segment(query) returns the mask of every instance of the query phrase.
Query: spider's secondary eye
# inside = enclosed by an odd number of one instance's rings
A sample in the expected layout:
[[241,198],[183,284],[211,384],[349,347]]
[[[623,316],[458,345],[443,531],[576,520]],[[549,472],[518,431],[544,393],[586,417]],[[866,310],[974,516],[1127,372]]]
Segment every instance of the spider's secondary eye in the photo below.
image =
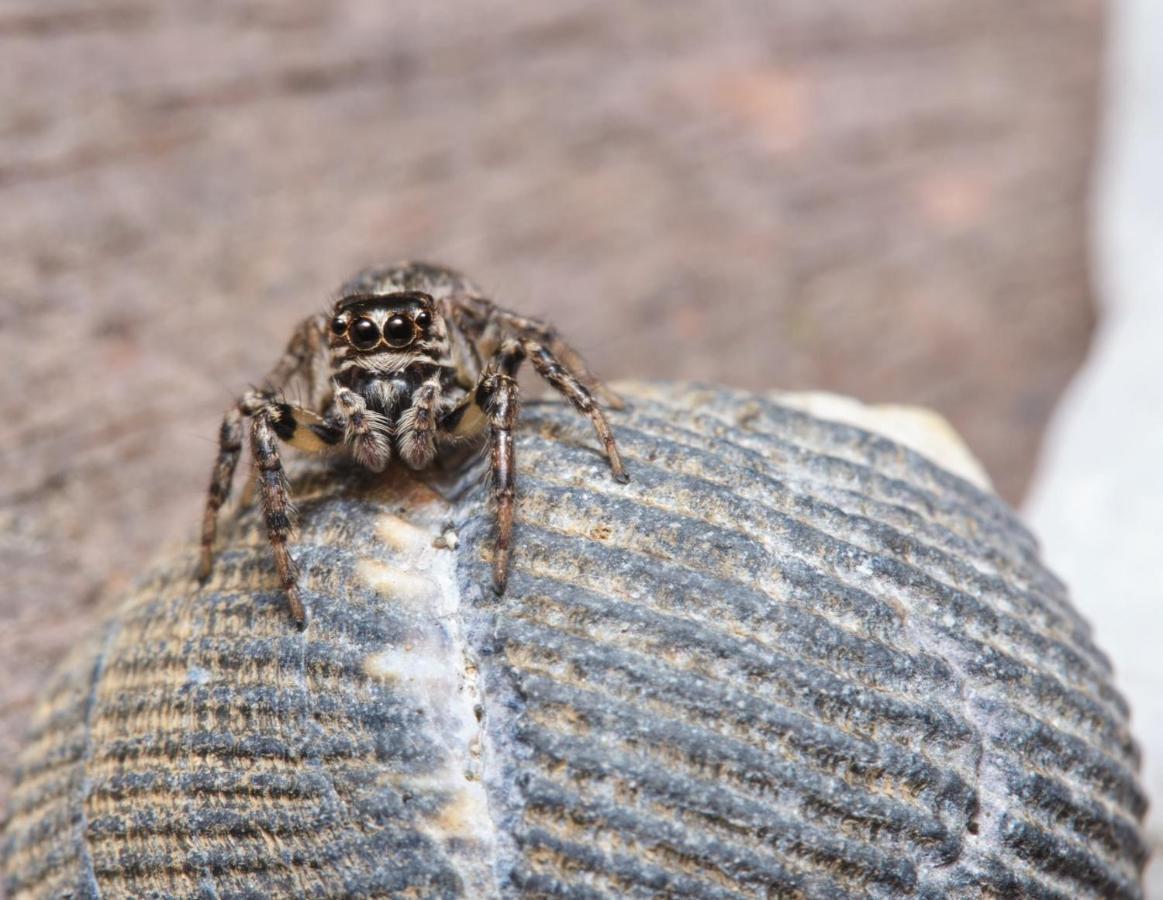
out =
[[385,328],[385,338],[389,345],[396,347],[402,347],[411,342],[414,332],[414,326],[410,320],[402,316],[394,316],[387,321]]
[[353,323],[350,329],[351,342],[357,349],[364,350],[370,349],[378,343],[380,336],[378,328],[374,322],[366,318],[360,318]]
[[346,331],[347,323],[345,319],[341,317],[335,317],[331,323],[331,329],[334,334],[341,335]]
[[417,325],[423,328],[431,324],[431,314],[427,311],[421,311],[416,315],[415,320]]

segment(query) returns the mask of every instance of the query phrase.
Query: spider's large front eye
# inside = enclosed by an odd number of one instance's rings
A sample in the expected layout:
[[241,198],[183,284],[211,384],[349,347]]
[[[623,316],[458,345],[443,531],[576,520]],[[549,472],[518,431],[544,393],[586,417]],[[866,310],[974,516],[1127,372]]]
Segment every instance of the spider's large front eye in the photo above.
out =
[[368,350],[372,348],[379,342],[380,336],[378,327],[372,320],[365,318],[359,318],[350,327],[349,332],[352,345],[359,350]]
[[412,341],[414,334],[414,325],[409,318],[402,316],[394,316],[387,321],[384,331],[385,340],[390,346],[398,348],[405,347]]

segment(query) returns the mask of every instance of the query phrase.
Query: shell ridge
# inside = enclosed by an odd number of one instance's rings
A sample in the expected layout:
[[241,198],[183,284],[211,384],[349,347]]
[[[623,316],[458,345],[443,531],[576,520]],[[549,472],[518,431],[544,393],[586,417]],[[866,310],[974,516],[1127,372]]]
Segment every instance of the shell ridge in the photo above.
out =
[[93,664],[84,703],[83,724],[84,748],[79,764],[82,776],[78,789],[78,796],[76,804],[79,831],[78,848],[80,855],[79,889],[89,891],[83,897],[99,898],[101,894],[93,860],[88,843],[88,832],[89,822],[85,804],[93,787],[87,770],[94,751],[92,735],[93,715],[97,705],[97,695],[103,679],[109,651],[121,629],[121,621],[114,620],[107,625]]
[[[917,551],[930,552],[935,556],[929,565],[919,565],[891,556],[891,548],[866,547],[853,540],[853,532],[859,533],[859,526],[869,523],[868,518],[843,514],[843,524],[850,526],[843,534],[827,527],[819,518],[800,518],[766,504],[757,504],[762,510],[791,523],[808,533],[834,543],[857,559],[856,563],[872,565],[879,559],[887,559],[879,568],[879,576],[885,577],[907,596],[916,595],[915,601],[930,597],[929,603],[955,602],[982,615],[981,628],[987,624],[990,617],[1001,614],[1007,618],[1020,641],[1002,644],[983,636],[976,638],[966,635],[1001,658],[1027,665],[1040,662],[1044,668],[1042,676],[1075,711],[1078,717],[1090,712],[1100,720],[1111,742],[1127,727],[1103,711],[1098,693],[1105,684],[1104,672],[1089,672],[1091,685],[1067,681],[1066,672],[1078,676],[1070,670],[1058,671],[1059,666],[1049,664],[1050,657],[1038,643],[1045,642],[1080,659],[1077,649],[1055,637],[1037,634],[1019,621],[1017,615],[1021,595],[968,568],[965,587],[959,588],[938,573],[933,561],[944,562],[944,553],[913,537]],[[741,536],[753,533],[735,524],[708,517],[706,508],[694,516],[652,498],[635,498],[632,504],[666,514],[675,519],[682,517],[731,531]],[[775,560],[782,552],[816,568],[823,576],[858,589],[861,585],[845,567],[819,568],[810,557],[790,548],[771,546],[773,541],[761,541],[757,544]],[[969,592],[968,588],[976,588],[1005,599],[1008,609],[995,610]],[[569,487],[569,483],[540,477],[526,481],[560,490]],[[606,488],[589,487],[590,492],[609,501],[620,502],[619,494]],[[1056,618],[1052,611],[1034,601],[1035,611],[1049,615],[1052,623]],[[1107,752],[1101,744],[1090,741],[1097,752]],[[1113,762],[1122,762],[1117,757],[1111,756]]]
[[241,516],[228,531],[215,580],[199,592],[188,584],[189,555],[175,557],[106,628],[94,629],[45,705],[19,781],[4,862],[14,896],[236,896],[240,895],[503,897],[547,896],[926,896],[1135,897],[1145,855],[1135,757],[1112,674],[1011,511],[886,440],[746,394],[681,386],[629,390],[631,406],[609,417],[633,464],[631,484],[614,488],[585,421],[561,404],[530,404],[515,449],[520,467],[512,575],[504,595],[488,588],[494,529],[487,470],[479,454],[415,476],[397,469],[375,478],[334,466],[295,486],[303,515],[295,547],[315,621],[304,641],[291,631],[273,585],[259,516]]

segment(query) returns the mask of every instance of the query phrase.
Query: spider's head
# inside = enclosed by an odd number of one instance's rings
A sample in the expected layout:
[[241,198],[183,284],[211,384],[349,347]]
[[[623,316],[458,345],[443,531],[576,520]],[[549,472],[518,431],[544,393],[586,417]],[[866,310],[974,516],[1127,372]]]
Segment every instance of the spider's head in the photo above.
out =
[[364,293],[352,293],[341,296],[335,305],[330,326],[333,346],[347,346],[359,354],[366,354],[406,350],[423,341],[432,334],[437,315],[432,295],[419,291],[401,291],[386,294]]

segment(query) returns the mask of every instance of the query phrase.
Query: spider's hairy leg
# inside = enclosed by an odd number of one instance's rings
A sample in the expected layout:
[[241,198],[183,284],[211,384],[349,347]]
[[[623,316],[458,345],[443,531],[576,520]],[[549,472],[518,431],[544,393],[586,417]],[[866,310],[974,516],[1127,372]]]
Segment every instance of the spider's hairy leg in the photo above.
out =
[[220,427],[218,455],[211,476],[203,518],[201,537],[201,553],[197,576],[203,581],[211,575],[213,555],[213,545],[216,537],[218,512],[229,496],[242,445],[242,415],[240,402],[227,410]]
[[297,325],[281,357],[263,381],[262,388],[267,394],[276,395],[294,378],[301,377],[307,392],[307,404],[314,404],[318,385],[315,378],[316,365],[321,355],[326,353],[327,343],[327,320],[321,316],[311,316]]
[[333,381],[333,408],[344,424],[344,439],[356,461],[373,472],[382,472],[390,461],[391,451],[387,421],[382,415],[368,408],[366,400],[359,394]]
[[[280,440],[299,450],[311,453],[321,453],[337,445],[343,438],[343,431],[312,411],[301,406],[272,401],[270,407],[273,428]],[[247,508],[252,504],[257,490],[257,480],[255,470],[251,467],[239,499],[239,508]]]
[[261,390],[249,390],[226,411],[220,429],[218,455],[211,475],[202,525],[201,552],[197,575],[202,581],[208,578],[212,569],[212,553],[217,531],[217,517],[220,509],[228,499],[242,446],[242,418],[250,415],[266,403],[293,378],[305,373],[309,376],[316,357],[325,345],[326,322],[322,317],[314,316],[301,322],[296,328],[282,355],[263,381]]
[[524,339],[522,346],[538,374],[569,401],[576,409],[590,418],[596,433],[604,448],[612,475],[619,483],[627,483],[629,479],[622,462],[613,433],[602,410],[587,387],[559,361],[549,348],[531,339]]
[[622,409],[625,405],[623,399],[590,371],[581,354],[563,339],[555,326],[539,319],[524,316],[500,307],[494,307],[496,316],[503,325],[524,339],[531,339],[544,345],[577,380],[611,408]]
[[474,388],[457,405],[442,416],[438,422],[440,430],[452,438],[470,438],[488,428],[490,432],[490,466],[492,477],[492,492],[497,516],[497,534],[493,559],[494,590],[499,594],[504,592],[507,583],[514,521],[515,477],[515,453],[512,433],[517,419],[519,404],[518,388],[515,376],[525,357],[524,349],[518,341],[510,339],[502,343]]
[[502,342],[495,352],[473,387],[454,407],[441,415],[437,421],[437,428],[444,435],[454,440],[471,439],[490,427],[489,405],[496,382],[490,377],[499,373],[515,379],[519,368],[525,359],[525,352],[520,342],[511,338]]
[[[198,573],[200,580],[208,578],[212,569],[213,545],[216,537],[218,512],[228,497],[241,451],[243,419],[262,416],[277,437],[295,448],[308,452],[321,452],[338,443],[342,434],[316,414],[305,408],[274,400],[266,391],[250,390],[224,416],[219,438],[219,454],[212,474],[203,521],[200,559]],[[262,477],[257,465],[247,485],[248,492],[253,491]]]
[[274,554],[281,585],[286,597],[292,618],[300,629],[306,627],[306,612],[300,593],[298,581],[298,568],[288,549],[287,545],[293,525],[293,511],[290,500],[289,488],[277,447],[277,434],[270,406],[264,406],[255,412],[251,421],[251,449],[256,470],[261,504],[268,536]]
[[497,531],[493,561],[493,573],[494,589],[498,594],[503,593],[507,584],[513,531],[515,486],[515,463],[513,433],[519,407],[518,387],[514,378],[507,374],[485,375],[491,382],[487,384],[489,425],[491,429],[490,464],[492,475],[492,492],[496,507]]

